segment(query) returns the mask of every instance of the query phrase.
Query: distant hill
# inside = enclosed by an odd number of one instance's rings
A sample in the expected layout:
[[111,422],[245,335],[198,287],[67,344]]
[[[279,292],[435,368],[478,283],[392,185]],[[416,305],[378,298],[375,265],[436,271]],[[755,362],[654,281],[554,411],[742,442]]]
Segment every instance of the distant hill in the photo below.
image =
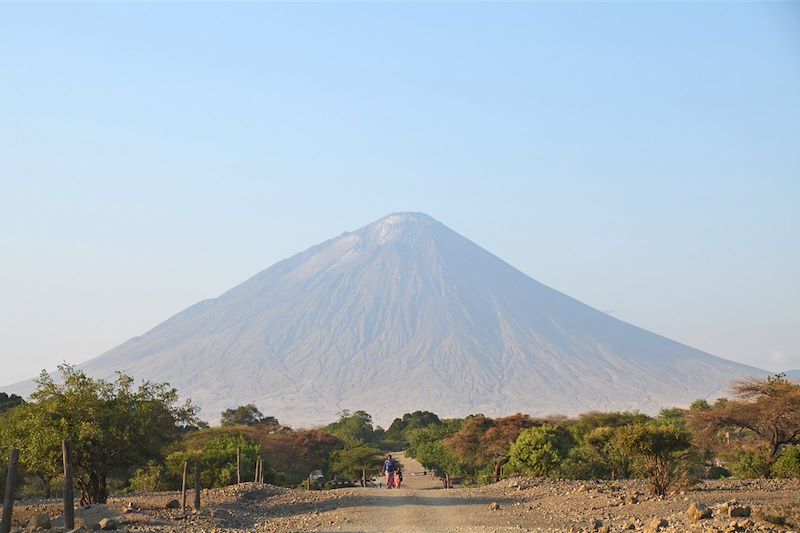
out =
[[788,370],[784,372],[786,375],[787,379],[789,379],[793,381],[800,381],[800,369],[794,369],[792,370]]
[[[649,412],[725,393],[731,379],[767,375],[761,370],[716,357],[620,321],[536,281],[425,214],[397,212],[351,233],[346,233],[278,263],[218,297],[195,304],[143,334],[81,366],[91,374],[108,378],[121,369],[139,378],[168,381],[202,406],[204,416],[215,423],[224,408],[253,402],[265,413],[295,426],[330,422],[341,408],[366,409],[382,424],[405,412],[426,408],[446,417],[479,412],[495,416],[519,411],[541,415],[557,413],[572,414],[595,409],[637,409]],[[8,392],[30,392],[29,383],[6,388]]]

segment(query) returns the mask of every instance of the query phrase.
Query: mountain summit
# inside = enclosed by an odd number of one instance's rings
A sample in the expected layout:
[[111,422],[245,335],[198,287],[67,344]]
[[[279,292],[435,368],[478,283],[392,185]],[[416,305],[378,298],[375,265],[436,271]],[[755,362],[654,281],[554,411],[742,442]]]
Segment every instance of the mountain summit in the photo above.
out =
[[611,317],[541,284],[423,213],[395,213],[353,232],[346,233],[278,263],[218,297],[192,306],[145,333],[81,366],[92,375],[111,377],[116,370],[124,370],[137,377],[169,382],[202,406],[204,416],[213,421],[224,408],[254,402],[262,411],[294,426],[330,422],[341,409],[366,409],[382,424],[405,412],[426,408],[446,417],[470,414],[502,415],[520,411],[540,415],[557,413],[570,414],[596,409],[636,409],[650,411],[724,393],[731,379],[764,374],[760,370],[715,357]]

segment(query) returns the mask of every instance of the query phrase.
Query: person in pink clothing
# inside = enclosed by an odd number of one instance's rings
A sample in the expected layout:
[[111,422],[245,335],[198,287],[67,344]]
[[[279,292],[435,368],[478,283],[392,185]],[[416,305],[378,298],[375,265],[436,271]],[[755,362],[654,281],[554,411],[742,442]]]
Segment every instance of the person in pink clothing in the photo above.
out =
[[388,455],[386,459],[383,464],[383,473],[385,474],[386,480],[387,489],[392,489],[395,485],[395,469],[396,467],[391,455]]

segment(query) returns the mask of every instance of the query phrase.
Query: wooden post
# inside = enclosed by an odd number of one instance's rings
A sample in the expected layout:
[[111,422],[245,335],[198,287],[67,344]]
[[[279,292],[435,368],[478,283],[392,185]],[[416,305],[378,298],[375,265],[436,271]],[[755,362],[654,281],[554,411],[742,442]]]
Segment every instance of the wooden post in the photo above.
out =
[[188,466],[188,461],[185,461],[183,466],[182,487],[182,512],[183,516],[186,516],[187,496],[187,488]]
[[366,487],[366,473],[365,468],[362,468],[362,474],[361,483],[362,487]]
[[257,456],[255,462],[254,482],[255,483],[259,482],[258,481],[259,475],[259,459]]
[[11,529],[11,524],[13,511],[14,497],[14,492],[16,481],[17,469],[19,458],[19,450],[15,448],[11,450],[6,483],[4,503],[2,518],[2,522],[0,522],[0,533],[9,533]]
[[72,449],[71,442],[67,440],[62,440],[62,448],[64,475],[63,497],[64,519],[64,530],[69,531],[74,529],[74,505]]
[[236,455],[237,461],[237,484],[241,484],[241,452],[240,445],[237,445],[237,457]]
[[196,460],[194,467],[194,487],[195,491],[194,498],[194,509],[199,511],[201,504],[201,498],[200,500],[201,490],[200,467],[199,460]]

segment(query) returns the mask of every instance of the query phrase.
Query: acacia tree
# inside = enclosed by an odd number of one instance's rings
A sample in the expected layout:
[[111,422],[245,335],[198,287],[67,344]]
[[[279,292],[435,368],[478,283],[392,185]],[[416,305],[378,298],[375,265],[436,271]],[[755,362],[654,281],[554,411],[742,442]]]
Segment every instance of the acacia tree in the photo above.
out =
[[20,406],[10,412],[0,434],[0,440],[4,448],[16,447],[20,449],[20,460],[27,467],[43,476],[55,476],[61,472],[61,441],[66,438],[72,442],[75,481],[81,492],[81,504],[105,502],[108,495],[107,478],[112,469],[142,466],[152,459],[160,459],[164,446],[178,438],[179,427],[196,423],[196,409],[189,401],[179,406],[177,391],[165,383],[144,382],[136,388],[132,377],[118,372],[115,383],[93,378],[65,363],[59,367],[60,383],[43,371],[37,381],[38,389],[31,396],[32,402]]
[[787,380],[782,373],[765,379],[753,379],[736,382],[733,386],[734,398],[722,402],[718,402],[706,410],[691,412],[688,416],[690,422],[697,432],[699,443],[708,446],[716,445],[721,432],[737,432],[749,437],[762,447],[766,464],[765,475],[778,458],[783,447],[797,443],[800,438],[800,385]]

